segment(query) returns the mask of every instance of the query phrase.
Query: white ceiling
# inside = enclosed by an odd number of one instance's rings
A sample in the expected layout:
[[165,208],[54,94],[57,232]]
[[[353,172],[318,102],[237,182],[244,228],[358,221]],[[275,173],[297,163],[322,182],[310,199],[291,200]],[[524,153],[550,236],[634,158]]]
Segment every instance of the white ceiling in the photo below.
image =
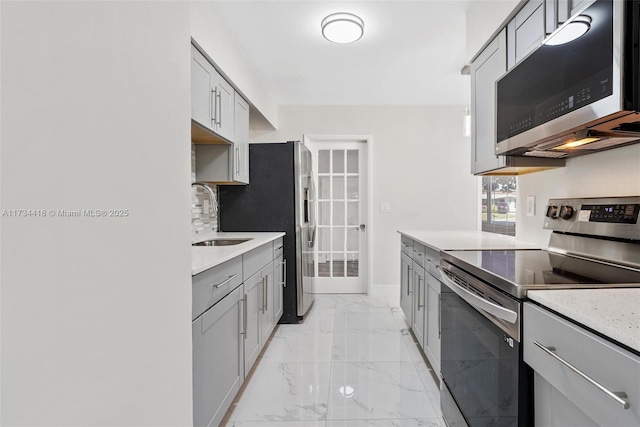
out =
[[[215,4],[239,45],[278,104],[287,105],[467,105],[469,94],[468,77],[459,74],[465,62],[465,13],[472,0],[356,1],[343,2],[299,0],[292,1],[246,0],[226,1],[218,0]],[[365,22],[364,37],[355,43],[344,46],[328,42],[321,36],[320,23],[326,15],[337,12],[349,12],[359,15]]]

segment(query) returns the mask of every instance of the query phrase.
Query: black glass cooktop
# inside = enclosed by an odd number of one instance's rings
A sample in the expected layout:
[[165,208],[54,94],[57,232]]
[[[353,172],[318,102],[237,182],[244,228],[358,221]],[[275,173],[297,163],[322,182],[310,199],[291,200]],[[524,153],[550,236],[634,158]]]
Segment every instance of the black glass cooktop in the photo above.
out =
[[[537,289],[591,287],[596,288],[618,286],[640,286],[640,272],[633,270],[605,264],[542,250],[475,250],[473,251],[446,251],[443,259],[456,266],[498,287],[515,296],[523,296],[526,290]],[[510,291],[509,287],[518,288]]]

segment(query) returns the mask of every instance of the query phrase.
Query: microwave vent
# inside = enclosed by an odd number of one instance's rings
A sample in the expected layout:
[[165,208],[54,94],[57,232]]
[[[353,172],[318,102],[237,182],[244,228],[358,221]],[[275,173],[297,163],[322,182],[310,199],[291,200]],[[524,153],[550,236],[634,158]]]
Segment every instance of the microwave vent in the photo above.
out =
[[578,148],[588,150],[597,150],[609,148],[627,143],[638,140],[640,136],[636,136],[630,137],[606,137],[603,139],[587,144]]
[[640,122],[638,121],[634,121],[636,122],[622,123],[615,127],[610,130],[614,131],[623,132],[627,132],[640,133]]
[[536,157],[549,158],[562,158],[567,156],[567,153],[556,151],[548,151],[534,150],[532,151],[528,151],[523,154],[526,156]]

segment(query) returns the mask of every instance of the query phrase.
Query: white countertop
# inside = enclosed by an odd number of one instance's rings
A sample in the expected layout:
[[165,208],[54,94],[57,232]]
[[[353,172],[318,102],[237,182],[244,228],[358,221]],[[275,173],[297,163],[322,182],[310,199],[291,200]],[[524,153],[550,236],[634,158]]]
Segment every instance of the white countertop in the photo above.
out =
[[539,249],[540,246],[525,242],[517,241],[514,237],[498,234],[472,230],[398,230],[398,232],[436,250],[488,250],[493,249],[498,250],[502,249],[506,250],[513,249]]
[[192,243],[219,238],[250,238],[251,240],[236,245],[226,246],[192,246],[192,276],[241,255],[253,249],[275,240],[280,237],[286,234],[283,232],[213,232],[199,235],[192,239]]
[[640,288],[617,288],[615,289],[584,289],[556,290],[536,290],[527,292],[528,298],[589,328],[640,353]]

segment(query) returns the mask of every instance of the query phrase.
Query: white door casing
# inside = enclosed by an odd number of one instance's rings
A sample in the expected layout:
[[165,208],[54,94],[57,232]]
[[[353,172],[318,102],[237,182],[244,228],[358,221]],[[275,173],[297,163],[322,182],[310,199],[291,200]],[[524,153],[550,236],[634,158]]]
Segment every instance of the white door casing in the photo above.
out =
[[366,293],[368,272],[367,265],[367,248],[369,231],[367,221],[367,187],[368,175],[367,138],[357,137],[315,136],[305,138],[305,143],[312,153],[317,195],[317,232],[314,264],[313,293]]

